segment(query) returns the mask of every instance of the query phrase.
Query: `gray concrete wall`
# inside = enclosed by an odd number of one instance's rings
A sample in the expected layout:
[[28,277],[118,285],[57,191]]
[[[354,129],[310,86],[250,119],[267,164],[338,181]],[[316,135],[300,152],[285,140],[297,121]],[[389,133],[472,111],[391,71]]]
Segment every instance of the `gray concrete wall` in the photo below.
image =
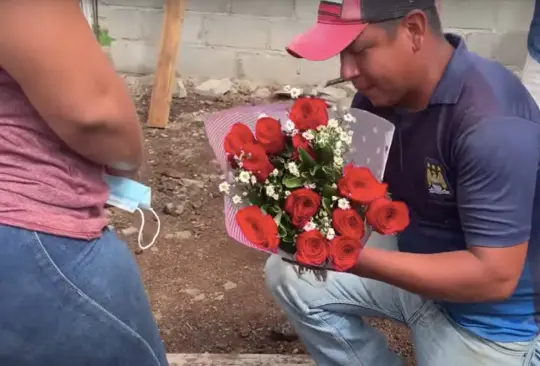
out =
[[[338,76],[338,59],[321,62],[309,62],[293,59],[284,52],[284,46],[296,34],[308,28],[316,17],[318,0],[188,0],[188,7],[182,35],[182,43],[177,68],[179,75],[206,78],[247,78],[257,81],[290,84],[316,83]],[[534,7],[533,0],[443,0],[442,17],[445,28],[464,36],[470,48],[482,55],[497,59],[515,71],[523,66],[526,56],[526,43],[527,31]],[[163,0],[100,0],[99,12],[101,25],[107,28],[114,40],[111,46],[111,54],[118,71],[143,74],[152,73],[156,64],[157,49],[161,28]]]

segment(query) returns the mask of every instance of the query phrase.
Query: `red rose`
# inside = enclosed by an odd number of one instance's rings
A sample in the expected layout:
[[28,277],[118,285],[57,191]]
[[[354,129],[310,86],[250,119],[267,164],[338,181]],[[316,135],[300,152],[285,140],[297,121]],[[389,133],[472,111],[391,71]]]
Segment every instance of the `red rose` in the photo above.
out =
[[265,151],[262,146],[256,144],[252,144],[254,145],[245,146],[243,150],[244,153],[242,161],[242,168],[254,174],[260,182],[264,182],[270,174],[274,169],[274,167],[271,163]]
[[311,129],[315,130],[320,126],[326,126],[328,123],[328,119],[327,102],[319,98],[303,97],[305,98],[298,98],[293,105],[289,114],[289,119],[294,122],[295,125],[298,130],[303,131]]
[[236,215],[236,220],[240,228],[248,240],[260,249],[274,251],[278,248],[280,241],[278,232],[278,228],[272,216],[263,213],[259,207],[255,206],[248,206],[239,210]]
[[302,188],[293,191],[287,198],[285,202],[285,210],[291,217],[293,225],[297,228],[303,228],[311,219],[318,210],[321,202],[321,198],[317,193],[310,189],[306,188]]
[[334,209],[332,216],[332,226],[339,234],[356,239],[360,239],[364,236],[365,230],[364,222],[356,210],[352,209]]
[[285,146],[285,139],[283,133],[282,135],[281,126],[278,120],[268,117],[263,117],[258,120],[256,124],[255,133],[258,143],[262,145],[262,146],[268,154],[279,154],[284,150]]
[[255,143],[256,143],[255,138],[251,130],[245,124],[239,123],[235,123],[231,128],[224,140],[224,149],[227,154],[234,156],[240,156],[242,150],[246,147]]
[[324,264],[328,256],[328,243],[325,237],[317,230],[305,232],[298,235],[296,239],[296,251],[295,258],[298,263],[311,266]]
[[341,195],[359,204],[368,204],[375,199],[386,196],[387,191],[387,184],[379,182],[372,174],[368,168],[362,167],[356,167],[349,163],[344,169],[344,175],[338,182],[339,191]]
[[292,143],[294,148],[293,157],[294,160],[298,160],[299,150],[301,148],[307,152],[313,159],[316,159],[316,155],[312,148],[311,147],[309,141],[304,138],[301,134],[296,134],[292,139]]
[[384,235],[391,235],[403,231],[409,224],[409,211],[407,206],[404,202],[394,201],[384,197],[375,200],[370,203],[366,212],[366,220],[368,223],[377,232]]
[[334,270],[343,272],[349,270],[356,264],[362,247],[360,239],[351,238],[346,236],[338,236],[331,241],[329,247],[331,263]]

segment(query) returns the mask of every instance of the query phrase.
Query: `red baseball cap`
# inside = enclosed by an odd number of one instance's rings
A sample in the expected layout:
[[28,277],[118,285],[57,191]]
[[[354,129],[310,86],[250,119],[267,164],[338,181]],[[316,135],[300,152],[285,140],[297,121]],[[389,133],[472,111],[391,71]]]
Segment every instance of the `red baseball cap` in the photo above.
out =
[[363,31],[371,23],[382,22],[403,17],[413,10],[420,9],[424,10],[435,6],[435,0],[322,0],[319,6],[317,23],[306,32],[298,36],[285,49],[292,55],[299,58],[303,58],[313,61],[322,61],[336,56],[351,44]]

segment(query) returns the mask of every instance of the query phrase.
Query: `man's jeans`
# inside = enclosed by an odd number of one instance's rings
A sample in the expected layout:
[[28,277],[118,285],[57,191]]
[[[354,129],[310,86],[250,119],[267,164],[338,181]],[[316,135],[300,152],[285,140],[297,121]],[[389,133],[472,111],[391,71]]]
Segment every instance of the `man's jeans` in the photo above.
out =
[[99,240],[88,241],[63,238],[0,225],[0,366],[168,366],[164,348],[145,293],[137,266],[132,254],[124,243],[113,233],[107,230]]
[[[387,317],[406,324],[412,331],[417,362],[417,366],[515,366],[532,365],[535,342],[511,343],[494,343],[478,337],[456,324],[437,306],[421,297],[387,284],[343,273],[329,272],[326,283],[320,282],[310,273],[297,274],[293,266],[283,261],[277,256],[271,256],[266,265],[266,276],[269,289],[283,309],[310,354],[319,366],[392,366],[403,365],[403,361],[394,353],[389,350],[384,336],[374,329],[367,326],[362,320],[361,316],[372,316]],[[374,234],[367,245],[397,250],[396,237],[384,237]]]

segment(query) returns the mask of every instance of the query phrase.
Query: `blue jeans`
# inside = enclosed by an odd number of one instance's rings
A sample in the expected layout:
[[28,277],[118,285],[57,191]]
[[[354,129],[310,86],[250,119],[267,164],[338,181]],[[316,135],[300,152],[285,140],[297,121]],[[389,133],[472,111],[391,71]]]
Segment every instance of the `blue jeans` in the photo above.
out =
[[127,246],[110,231],[105,231],[101,238],[93,241],[75,240],[0,225],[0,365],[25,366],[74,366],[168,366],[163,345],[143,287],[137,265]]
[[[297,274],[293,266],[284,262],[278,256],[271,256],[266,265],[267,286],[285,312],[308,351],[319,366],[368,366],[377,365],[392,366],[403,365],[403,361],[389,349],[383,335],[363,322],[361,317],[366,316],[386,317],[405,324],[411,329],[416,353],[417,366],[474,366],[478,365],[493,366],[531,366],[536,342],[496,343],[478,337],[456,324],[434,303],[419,296],[384,283],[344,273],[329,272],[326,283],[318,282],[311,273]],[[384,237],[374,234],[367,244],[397,251],[396,237]]]

